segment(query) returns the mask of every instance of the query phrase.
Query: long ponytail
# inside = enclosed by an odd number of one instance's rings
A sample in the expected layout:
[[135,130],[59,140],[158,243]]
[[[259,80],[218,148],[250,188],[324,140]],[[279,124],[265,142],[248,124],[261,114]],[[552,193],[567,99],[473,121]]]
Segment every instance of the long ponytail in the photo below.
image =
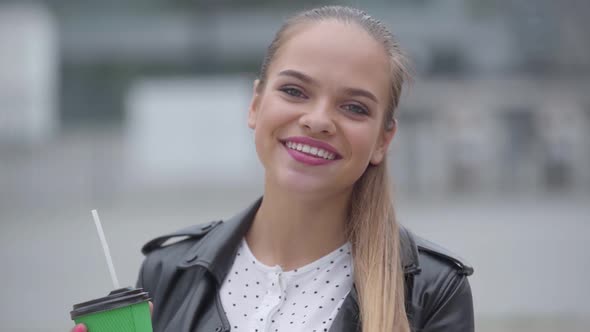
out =
[[353,247],[353,255],[355,270],[355,282],[359,296],[359,304],[363,331],[368,332],[386,331],[409,332],[409,326],[405,310],[404,297],[404,282],[400,255],[398,227],[395,217],[392,201],[392,196],[386,162],[385,160],[377,166],[369,166],[365,172],[355,185],[351,199],[348,226],[348,234]]

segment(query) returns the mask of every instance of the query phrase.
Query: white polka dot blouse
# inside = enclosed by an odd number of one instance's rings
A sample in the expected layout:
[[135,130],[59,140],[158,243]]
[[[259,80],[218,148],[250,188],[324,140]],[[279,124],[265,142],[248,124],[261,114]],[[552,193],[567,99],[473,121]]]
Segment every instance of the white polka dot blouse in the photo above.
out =
[[220,298],[226,315],[231,326],[231,331],[266,332],[288,331],[295,332],[328,331],[332,322],[353,285],[353,270],[350,242],[325,256],[303,267],[289,271],[283,271],[280,266],[268,266],[263,264],[254,257],[245,240],[242,240],[232,267],[224,281],[220,291]]

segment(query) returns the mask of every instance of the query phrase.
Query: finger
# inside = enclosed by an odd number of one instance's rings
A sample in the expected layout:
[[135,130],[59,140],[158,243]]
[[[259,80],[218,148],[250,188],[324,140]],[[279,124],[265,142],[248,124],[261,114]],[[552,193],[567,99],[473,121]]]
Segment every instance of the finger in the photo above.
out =
[[87,329],[85,325],[83,324],[79,324],[75,326],[71,331],[72,332],[87,332]]
[[[150,314],[153,315],[153,304],[150,300],[149,303]],[[77,330],[76,332],[78,332]]]

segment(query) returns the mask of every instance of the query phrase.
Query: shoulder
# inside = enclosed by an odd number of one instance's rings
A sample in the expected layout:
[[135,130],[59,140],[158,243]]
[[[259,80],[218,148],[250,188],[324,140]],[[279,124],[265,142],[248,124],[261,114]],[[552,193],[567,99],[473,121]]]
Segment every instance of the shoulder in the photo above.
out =
[[469,276],[474,273],[474,269],[467,261],[456,254],[446,249],[439,245],[424,238],[414,235],[416,245],[419,255],[419,264],[422,270],[434,272],[442,269],[452,271],[459,275]]
[[155,252],[159,252],[163,249],[167,249],[163,251],[174,251],[183,248],[182,244],[186,244],[187,242],[192,243],[199,240],[216,227],[220,225],[223,221],[213,221],[207,223],[190,226],[174,232],[165,235],[159,236],[151,240],[144,244],[141,250],[143,254],[147,256]]
[[408,280],[410,284],[409,301],[414,325],[423,328],[427,326],[432,328],[436,326],[452,323],[453,331],[473,331],[473,307],[471,290],[468,277],[474,273],[474,268],[461,257],[437,244],[411,233],[417,258],[417,267]]
[[[415,294],[428,295],[431,300],[430,303],[424,303],[420,306],[427,307],[432,306],[436,307],[454,297],[460,289],[469,288],[469,282],[467,277],[474,273],[474,268],[461,257],[437,244],[420,237],[416,236],[416,245],[418,253],[419,265],[419,272],[414,279],[414,288]],[[471,296],[469,291],[469,297]]]
[[459,275],[470,276],[474,271],[473,267],[458,255],[448,250],[437,244],[417,235],[405,227],[400,226],[400,237],[402,261],[405,273],[414,274],[431,273],[435,274],[444,271],[452,271]]
[[419,236],[413,235],[418,258],[417,269],[414,279],[414,286],[418,291],[427,292],[432,295],[437,295],[443,297],[452,296],[445,292],[452,292],[463,283],[467,283],[467,277],[474,273],[474,269],[465,259],[437,244]]
[[142,264],[139,283],[143,283],[146,278],[166,272],[174,271],[179,264],[186,259],[186,255],[191,253],[196,246],[200,245],[211,231],[221,225],[223,221],[214,221],[201,224],[195,225],[164,235],[159,236],[147,242],[141,249],[142,253],[146,256]]

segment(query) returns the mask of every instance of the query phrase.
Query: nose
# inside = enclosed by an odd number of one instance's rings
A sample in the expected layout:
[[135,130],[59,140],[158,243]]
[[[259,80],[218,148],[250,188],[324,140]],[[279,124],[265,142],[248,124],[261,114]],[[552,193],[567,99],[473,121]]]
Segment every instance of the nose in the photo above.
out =
[[332,110],[328,103],[318,103],[309,111],[304,113],[299,119],[300,125],[306,129],[311,133],[320,134],[326,134],[330,135],[335,133],[336,129],[336,126],[334,122]]

